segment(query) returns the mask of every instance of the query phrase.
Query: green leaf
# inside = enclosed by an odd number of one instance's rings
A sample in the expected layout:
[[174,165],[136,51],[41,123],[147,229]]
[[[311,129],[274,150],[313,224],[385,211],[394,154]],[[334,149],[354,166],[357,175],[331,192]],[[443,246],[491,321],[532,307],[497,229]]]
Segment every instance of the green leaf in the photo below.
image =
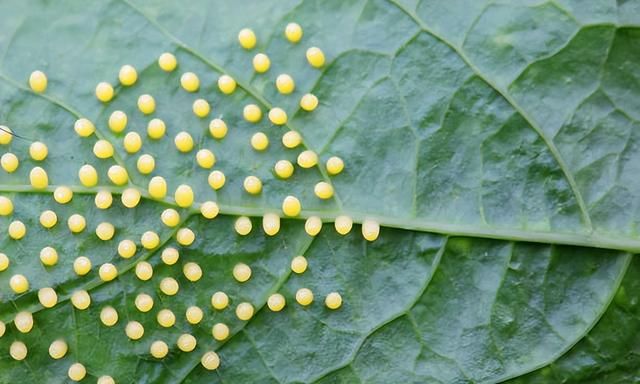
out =
[[[0,381],[67,382],[69,365],[78,361],[87,368],[87,382],[108,374],[118,382],[191,383],[361,383],[634,382],[639,374],[637,357],[638,299],[638,222],[640,185],[637,181],[640,77],[638,59],[640,8],[630,3],[564,0],[544,2],[448,0],[263,1],[246,4],[202,1],[118,0],[89,4],[68,0],[41,4],[7,2],[0,4],[0,122],[18,135],[0,150],[18,155],[21,164],[14,174],[0,171],[0,195],[12,200],[14,212],[0,218],[0,233],[6,234],[12,220],[20,220],[28,227],[25,239],[0,236],[0,251],[10,258],[10,268],[0,273],[0,319],[8,325],[0,341]],[[93,96],[97,82],[118,83],[117,72],[124,63],[136,67],[140,79],[131,87],[116,86],[116,99],[104,105]],[[266,213],[280,213],[286,195],[298,196],[304,209],[297,218],[284,218],[277,236],[263,234],[261,219]],[[295,161],[304,148],[317,152],[321,162],[308,170],[297,166],[291,179],[281,180],[272,171],[277,160]],[[216,154],[215,169],[226,173],[226,186],[214,191],[206,181],[211,170],[197,166],[195,152],[204,147]],[[172,194],[181,183],[192,187],[196,202],[192,207],[178,208]],[[83,164],[92,164],[100,174],[97,187],[82,187],[76,173]],[[168,197],[154,200],[146,190],[151,177],[159,175],[167,179]],[[297,84],[292,96],[279,94],[273,84],[279,73],[291,73]],[[44,70],[49,81],[46,93],[36,94],[27,87],[30,72]],[[29,171],[37,165],[47,170],[50,186],[38,191],[29,184]],[[130,180],[127,186],[113,186],[106,173],[113,164],[126,167]],[[96,134],[83,139],[73,132],[74,121],[83,116],[96,123]],[[115,109],[128,114],[127,130],[119,134],[109,130],[107,120]],[[153,141],[145,133],[150,118],[161,118],[168,128],[165,138]],[[19,311],[33,312],[35,327],[24,335],[11,323]],[[259,37],[257,47],[247,51],[238,46],[237,32],[247,26]],[[306,63],[305,50],[313,45],[323,49],[327,64],[318,70]],[[137,188],[144,196],[137,208],[124,208],[119,197],[125,188]],[[207,127],[213,117],[223,118],[230,129],[224,140],[212,139]],[[97,139],[109,140],[117,150],[113,158],[98,160],[92,150]],[[136,99],[145,92],[154,96],[158,109],[148,117],[137,111]],[[188,94],[180,86],[180,76],[188,70],[200,76],[200,91]],[[29,144],[36,139],[47,144],[50,153],[43,163],[29,159]],[[193,135],[195,150],[178,153],[172,138],[182,130]],[[286,41],[282,31],[292,20],[303,26],[304,36],[297,45]],[[38,302],[38,289],[53,286],[60,302],[48,310]],[[233,75],[239,87],[232,95],[223,95],[215,85],[220,74]],[[251,60],[258,51],[268,53],[272,68],[265,74],[254,73]],[[92,303],[86,311],[73,308],[69,296],[81,289],[89,291]],[[153,154],[157,166],[151,175],[140,174],[135,164],[142,153]],[[62,338],[70,345],[66,357],[54,361],[47,352],[52,341]],[[242,108],[251,102],[262,108],[263,119],[256,125],[243,120]],[[204,120],[193,115],[192,102],[199,97],[211,102],[213,112]],[[24,274],[31,284],[27,293],[15,294],[8,286],[13,274]],[[365,219],[381,224],[380,237],[371,243],[360,234]],[[125,152],[123,137],[137,131],[144,141],[140,153]],[[92,260],[93,270],[82,278],[73,272],[73,261],[83,254]],[[269,124],[266,112],[277,105],[290,117],[285,127]],[[176,54],[178,70],[164,73],[156,63],[162,52]],[[243,190],[243,179],[251,174],[262,179],[263,192],[252,196]],[[96,271],[107,261],[116,265],[120,274],[115,281],[103,282]],[[88,226],[82,233],[71,234],[65,222],[73,214],[83,214]],[[290,129],[301,133],[304,143],[296,149],[285,148],[280,137]],[[48,245],[60,254],[58,265],[44,268],[38,255]],[[75,192],[70,204],[56,204],[51,192],[64,184]],[[237,262],[252,266],[252,279],[239,284],[231,273]],[[145,327],[144,337],[134,342],[124,334],[126,323],[135,320]],[[217,351],[221,362],[217,371],[206,370],[199,361],[206,351]],[[119,257],[116,245],[128,238],[139,246],[133,259]],[[112,191],[114,205],[102,211],[93,204],[96,191]],[[153,279],[143,282],[135,276],[136,263],[146,260],[154,267]],[[248,143],[258,130],[270,137],[269,149],[258,153]],[[257,312],[248,322],[237,319],[234,310],[240,302],[250,302]],[[119,322],[106,328],[98,319],[104,306],[117,308]],[[354,228],[343,237],[332,226],[341,214],[354,218]],[[245,237],[233,231],[237,216],[251,216],[253,231]],[[344,172],[329,177],[324,162],[333,155],[345,160]],[[299,98],[310,91],[321,101],[313,113],[300,110]],[[162,328],[155,319],[162,308],[172,309],[177,319],[174,327]],[[166,227],[159,218],[166,208],[178,209],[181,219],[177,227]],[[320,216],[325,226],[315,238],[305,232],[304,219]],[[93,232],[102,221],[114,224],[115,238],[103,242]],[[29,350],[26,360],[15,361],[8,352],[13,341],[23,341]],[[161,292],[159,285],[164,277],[175,277],[181,289],[174,297]],[[154,297],[153,310],[142,314],[133,303],[140,292]],[[196,336],[198,347],[183,353],[175,343],[184,332]],[[288,301],[282,312],[269,311],[266,299],[277,291]],[[211,294],[226,291],[232,305],[221,311],[212,308]],[[191,283],[181,271],[187,262],[198,263],[203,278]],[[157,231],[161,245],[148,251],[139,240],[145,231]],[[220,215],[208,221],[198,211],[204,201],[216,201]],[[336,194],[323,201],[314,195],[315,183],[330,182]],[[302,274],[291,273],[290,262],[295,255],[305,255],[310,268]],[[295,302],[296,291],[304,287],[313,290],[314,302],[306,308]],[[215,341],[210,328],[221,321],[232,331],[227,341]],[[166,341],[171,352],[160,360],[148,352],[155,340]],[[43,229],[38,217],[47,208],[57,212],[57,226]],[[179,245],[175,236],[180,228],[190,228],[197,237],[192,245]],[[195,304],[205,312],[201,323],[188,324],[184,311]],[[169,246],[181,251],[177,265],[164,264],[160,253]],[[343,307],[331,311],[323,303],[330,291],[342,294]]]

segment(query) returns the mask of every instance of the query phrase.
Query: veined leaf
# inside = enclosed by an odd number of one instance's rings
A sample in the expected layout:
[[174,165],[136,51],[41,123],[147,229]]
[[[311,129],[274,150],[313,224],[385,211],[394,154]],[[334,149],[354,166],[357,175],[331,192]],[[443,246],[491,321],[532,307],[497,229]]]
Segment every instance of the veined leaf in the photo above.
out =
[[[11,200],[14,210],[0,219],[0,234],[16,219],[26,224],[26,236],[19,240],[2,235],[0,249],[11,263],[0,275],[0,319],[8,326],[0,341],[0,381],[67,382],[69,366],[79,361],[87,370],[86,382],[107,375],[119,382],[356,383],[634,382],[638,375],[633,333],[637,326],[637,263],[631,256],[640,248],[637,226],[640,186],[636,179],[638,119],[638,7],[629,2],[570,1],[373,0],[236,2],[121,0],[88,4],[71,0],[48,3],[7,2],[0,5],[0,122],[18,135],[0,149],[15,154],[21,163],[15,172],[0,171],[0,195]],[[124,63],[136,67],[139,80],[132,86],[116,85],[114,100],[103,104],[93,95],[98,82],[118,83],[118,71]],[[297,166],[290,179],[277,178],[272,167],[280,159],[294,163],[303,149],[317,152],[320,163],[307,169]],[[46,72],[49,84],[44,94],[29,90],[28,75],[36,69]],[[287,195],[297,196],[303,207],[299,216],[285,219],[281,206]],[[273,213],[282,216],[280,231],[273,237],[262,232],[262,217]],[[146,188],[154,175],[166,178],[168,197],[153,198]],[[236,36],[245,26],[254,29],[258,43],[254,49],[241,49]],[[33,312],[34,329],[22,334],[12,322],[19,311]],[[172,194],[181,185],[192,187],[195,204],[180,208]],[[320,69],[309,66],[304,53],[311,46],[322,48],[327,61]],[[126,130],[116,133],[108,128],[109,116],[118,109],[129,116]],[[30,184],[30,171],[38,165],[47,172],[50,186],[38,190]],[[80,138],[72,128],[78,118],[89,118],[97,127],[94,135]],[[82,186],[77,173],[85,163],[97,169],[97,186]],[[153,118],[163,119],[167,132],[161,140],[147,137],[147,123]],[[299,22],[304,32],[301,42],[289,43],[282,33],[289,22]],[[284,72],[296,80],[293,94],[280,94],[273,83]],[[134,208],[125,208],[119,198],[129,187],[142,192],[142,201]],[[114,164],[125,168],[130,179],[125,185],[114,185],[106,175]],[[222,118],[230,129],[222,140],[211,137],[208,125],[213,118]],[[59,303],[46,309],[38,300],[39,288],[54,287]],[[70,348],[63,359],[51,359],[47,348],[57,339],[64,339]],[[363,240],[361,224],[368,219],[381,225],[379,239]],[[194,139],[194,150],[178,152],[173,138],[184,130]],[[177,56],[178,69],[166,73],[156,62],[163,51]],[[92,149],[99,138],[113,144],[115,155],[97,159]],[[201,83],[192,94],[179,87],[184,72],[196,73]],[[212,169],[197,166],[195,153],[208,148],[217,158]],[[55,247],[60,258],[55,266],[44,266],[38,256],[44,247]],[[43,162],[28,157],[32,141],[45,142],[49,154]],[[88,256],[94,268],[85,276],[74,274],[73,263],[78,256]],[[233,279],[233,267],[240,262],[252,267],[251,280],[241,283]],[[225,73],[239,84],[234,93],[225,96],[215,82]],[[320,216],[325,226],[316,237],[305,233],[305,218]],[[75,195],[69,203],[59,204],[51,196],[57,186],[69,186]],[[216,351],[221,361],[216,371],[207,370],[199,362],[206,351]],[[265,52],[272,63],[267,73],[255,73],[251,58]],[[136,104],[141,94],[153,95],[157,110],[146,116]],[[8,284],[16,273],[29,279],[29,290],[16,295]],[[244,237],[233,230],[237,216],[249,216],[254,229]],[[88,291],[92,305],[81,311],[69,299],[80,289]],[[211,297],[215,291],[227,292],[231,305],[222,311],[212,308]],[[170,309],[176,315],[176,325],[164,329],[155,318],[161,309]],[[308,92],[318,96],[319,107],[310,113],[299,108],[300,98]],[[126,152],[122,141],[130,131],[141,135],[142,149]],[[345,160],[344,172],[330,176],[324,163],[333,155]],[[109,209],[98,209],[93,201],[98,191],[109,191],[115,200]],[[103,242],[93,233],[103,221],[113,224],[116,236]],[[185,353],[175,344],[182,333],[196,336],[197,348]],[[281,312],[270,311],[266,303],[272,293],[281,293],[288,303]],[[88,226],[79,233],[71,233],[66,222],[73,214],[83,215]],[[221,211],[214,220],[201,217],[200,204],[214,200]],[[271,125],[266,114],[277,106],[289,115],[285,125]],[[99,320],[105,306],[115,307],[120,319],[110,328]],[[142,153],[155,157],[155,170],[144,175],[136,165]],[[346,215],[356,223],[347,235],[337,234],[333,222]],[[124,332],[129,320],[144,326],[144,337],[131,341]],[[263,112],[256,124],[243,119],[243,107],[255,103]],[[247,194],[242,183],[250,174],[262,180],[262,192]],[[201,97],[213,108],[205,119],[194,115],[191,105]],[[280,139],[290,130],[301,133],[303,144],[291,150]],[[303,274],[292,273],[290,263],[296,255],[305,255],[310,267]],[[119,270],[117,279],[103,282],[97,269],[110,262]],[[133,258],[119,257],[117,247],[125,239],[138,244]],[[256,309],[251,320],[241,321],[233,311],[244,301]],[[256,151],[249,143],[259,130],[269,137],[268,150]],[[222,171],[227,179],[222,189],[212,189],[207,179],[212,170]],[[181,215],[178,226],[165,226],[159,217],[169,207]],[[134,306],[137,295],[144,293],[153,298],[153,309],[143,313]],[[134,273],[141,260],[153,266],[153,278],[144,282]],[[149,347],[160,339],[170,347],[166,358],[153,358]],[[344,305],[332,311],[323,304],[329,292],[340,292]],[[301,287],[315,293],[311,306],[300,306],[294,298]],[[38,220],[44,210],[54,210],[59,222],[46,230]],[[313,192],[318,181],[333,186],[333,198],[319,199]],[[10,347],[17,340],[29,349],[25,360],[11,358]],[[227,323],[231,333],[225,341],[212,338],[212,326]],[[180,250],[177,264],[164,263],[160,254],[170,246]],[[175,277],[180,291],[170,296],[160,289],[162,280]],[[203,310],[203,320],[191,325],[184,315],[192,305]],[[159,244],[146,250],[140,240],[146,231],[157,232]],[[177,233],[187,227],[196,235],[193,244],[178,244]],[[204,274],[190,282],[182,268],[196,262]]]

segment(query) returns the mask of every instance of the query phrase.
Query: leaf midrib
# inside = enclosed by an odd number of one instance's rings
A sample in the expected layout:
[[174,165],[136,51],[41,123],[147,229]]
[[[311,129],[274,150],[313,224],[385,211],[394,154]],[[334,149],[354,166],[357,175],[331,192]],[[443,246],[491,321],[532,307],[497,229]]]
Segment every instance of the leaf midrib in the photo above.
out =
[[[312,216],[320,217],[325,225],[333,223],[338,216],[346,215],[352,218],[354,223],[359,224],[368,219],[375,220],[383,227],[441,234],[450,236],[483,238],[499,240],[588,247],[625,251],[633,253],[640,253],[640,239],[616,236],[612,234],[594,232],[590,234],[573,232],[553,231],[525,230],[475,225],[455,224],[416,218],[405,218],[371,214],[357,211],[327,211],[303,210],[299,216],[285,218],[289,220],[305,220]],[[276,208],[256,207],[228,204],[218,202],[220,215],[257,217],[262,218],[266,212],[273,212]],[[0,185],[0,193],[52,193],[57,186],[52,185],[42,190],[35,190],[29,185]],[[120,195],[126,187],[112,187],[108,186],[91,188],[65,185],[75,193],[80,194],[94,194],[101,190],[107,190],[116,195]],[[173,199],[168,197],[160,200],[151,198],[146,190],[139,189],[142,198],[171,207],[180,208]],[[191,209],[191,215],[199,212],[199,201]]]

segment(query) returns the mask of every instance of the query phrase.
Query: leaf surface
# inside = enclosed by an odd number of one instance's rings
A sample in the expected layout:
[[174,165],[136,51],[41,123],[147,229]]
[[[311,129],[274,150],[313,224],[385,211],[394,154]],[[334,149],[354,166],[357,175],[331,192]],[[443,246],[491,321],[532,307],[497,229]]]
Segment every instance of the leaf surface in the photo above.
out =
[[[206,2],[116,0],[88,5],[76,1],[0,3],[0,121],[19,135],[0,150],[17,154],[21,164],[14,174],[0,171],[0,195],[12,199],[15,212],[0,219],[0,234],[15,220],[24,221],[28,234],[21,241],[2,235],[0,250],[10,258],[10,269],[0,273],[0,318],[8,327],[0,342],[0,381],[66,382],[69,364],[78,361],[87,366],[88,381],[109,374],[118,382],[255,383],[361,383],[633,382],[639,380],[632,335],[637,325],[637,287],[638,205],[638,58],[640,9],[630,3],[588,1],[508,2],[404,0]],[[281,232],[271,238],[262,232],[261,216],[280,212],[284,197],[296,195],[304,206],[300,217],[282,220]],[[117,72],[124,63],[138,69],[139,81],[131,87],[116,86],[116,99],[103,105],[93,95],[100,80],[118,84]],[[278,159],[294,162],[304,148],[317,152],[321,161],[315,168],[297,168],[289,180],[278,179],[272,168]],[[206,181],[210,171],[195,164],[195,151],[208,148],[216,155],[215,169],[225,172],[226,186],[214,191]],[[193,187],[196,203],[185,209],[177,207],[172,193],[182,183]],[[46,94],[35,94],[28,87],[28,75],[39,68],[50,78]],[[97,187],[82,187],[76,174],[83,164],[92,164],[100,174]],[[34,312],[35,329],[23,335],[11,323],[17,311]],[[38,192],[29,184],[29,171],[39,165],[48,172],[50,187]],[[242,27],[251,27],[259,37],[256,49],[243,51],[235,38]],[[273,84],[279,73],[290,73],[297,83],[293,95],[280,95]],[[165,177],[169,196],[158,200],[146,193],[151,176]],[[124,208],[119,198],[125,187],[139,188],[144,198],[135,209]],[[322,47],[328,62],[319,70],[308,65],[304,53],[309,46]],[[145,131],[151,117],[164,120],[168,132],[162,140],[150,140]],[[117,151],[113,158],[98,160],[91,149],[98,138],[110,141]],[[84,139],[73,133],[74,122],[82,116],[96,123],[96,134]],[[37,290],[46,286],[55,288],[60,303],[48,310],[38,302]],[[360,233],[363,220],[374,219],[382,225],[379,239],[368,243]],[[224,119],[230,131],[222,141],[211,138],[207,127],[214,116]],[[286,41],[282,31],[291,20],[303,25],[304,37],[298,45]],[[116,109],[129,115],[125,133],[109,131],[107,120]],[[188,70],[200,76],[200,91],[192,94],[180,88],[180,76]],[[93,302],[87,310],[74,309],[68,298],[78,289],[87,289]],[[178,153],[172,138],[183,130],[192,134],[196,150]],[[17,296],[9,289],[9,278],[19,272],[30,280],[30,291]],[[129,185],[113,186],[106,171],[115,164],[128,169]],[[55,267],[44,267],[37,256],[44,246],[56,247],[61,259]],[[84,278],[73,274],[72,263],[80,254],[90,257],[94,269]],[[64,359],[54,360],[46,353],[50,342],[65,338],[70,350]],[[255,74],[250,61],[257,52],[267,52],[272,67],[266,74]],[[213,373],[200,366],[200,356],[210,349],[220,354],[221,366]],[[139,112],[135,103],[141,94],[152,94],[158,107],[150,117]],[[32,140],[45,141],[50,153],[43,163],[28,158]],[[168,73],[160,70],[156,59],[164,51],[177,55],[178,70]],[[101,282],[96,269],[105,262],[115,263],[120,275],[113,282]],[[356,223],[348,235],[338,235],[332,225],[338,215],[350,215]],[[27,359],[18,363],[9,356],[9,344],[22,340],[30,349]],[[71,186],[75,196],[69,204],[56,204],[51,193],[59,185]],[[96,209],[93,197],[98,190],[111,190],[115,203],[107,210]],[[193,115],[192,102],[199,97],[211,102],[213,112],[204,120]],[[222,95],[215,82],[224,73],[239,81],[233,95]],[[125,152],[123,137],[135,131],[144,139],[140,153]],[[256,103],[265,115],[256,125],[242,119],[243,106]],[[251,174],[263,180],[263,192],[252,196],[243,190],[243,179]],[[232,269],[239,262],[252,266],[252,278],[243,284],[233,280]],[[110,304],[121,316],[114,328],[99,322],[100,310]],[[306,234],[303,219],[319,215],[325,226],[316,238]],[[93,232],[100,222],[110,222],[116,227],[115,238],[101,242]],[[276,105],[290,116],[286,126],[271,125],[265,114]],[[232,304],[222,312],[212,309],[210,299],[215,291],[226,291]],[[335,197],[324,201],[314,196],[314,185],[322,180],[333,184]],[[71,235],[65,221],[76,212],[86,217],[87,229]],[[239,302],[250,302],[257,311],[250,321],[240,321],[233,312]],[[149,229],[158,232],[161,244],[153,250],[142,249],[139,238]],[[139,249],[131,260],[117,256],[118,242],[133,239]],[[197,282],[188,281],[181,271],[186,262],[196,262],[205,273]],[[134,319],[146,329],[142,340],[128,340],[123,327]],[[280,139],[289,129],[302,133],[302,147],[286,149]],[[166,296],[158,287],[164,277],[175,277],[181,287],[177,296]],[[196,351],[179,351],[175,340],[185,332],[198,338]],[[171,351],[165,359],[153,359],[148,350],[155,340],[165,340]],[[331,155],[345,159],[345,171],[329,177],[324,164]],[[154,155],[157,167],[147,176],[135,166],[142,153]],[[178,227],[163,226],[159,215],[170,206],[181,213]],[[133,301],[140,292],[154,297],[154,308],[146,314],[137,310]],[[176,313],[176,326],[162,329],[155,318],[163,307]],[[221,215],[210,221],[199,215],[199,204],[215,200]],[[252,217],[253,231],[242,237],[232,229],[239,215]],[[153,279],[141,282],[133,271],[143,259],[154,265]],[[220,321],[228,324],[232,335],[222,343],[213,339],[210,328]],[[295,302],[296,291],[303,286],[314,291],[314,304],[304,308]],[[310,91],[321,101],[313,113],[300,110],[299,98]],[[269,149],[258,153],[248,143],[258,130],[269,136]],[[291,272],[290,261],[296,254],[308,257],[310,269],[299,275]],[[268,296],[280,292],[288,302],[282,313],[266,308]],[[57,212],[58,225],[45,230],[37,219],[47,208]],[[190,325],[183,314],[193,304],[205,311],[202,323]],[[179,228],[193,229],[197,241],[186,247],[175,242]],[[181,250],[178,264],[164,265],[160,252],[170,246]],[[339,310],[326,309],[323,298],[336,290],[345,301]]]

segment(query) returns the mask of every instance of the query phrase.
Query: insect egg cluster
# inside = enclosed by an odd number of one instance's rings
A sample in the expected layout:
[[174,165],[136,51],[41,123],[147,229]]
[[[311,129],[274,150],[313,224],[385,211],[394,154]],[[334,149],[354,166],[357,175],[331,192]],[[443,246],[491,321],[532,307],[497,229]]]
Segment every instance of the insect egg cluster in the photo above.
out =
[[[341,294],[333,291],[321,298],[308,287],[299,288],[293,295],[273,291],[262,303],[236,300],[233,293],[212,289],[209,305],[191,305],[179,311],[162,298],[176,297],[186,301],[192,283],[203,289],[207,273],[204,263],[197,260],[187,262],[191,250],[203,243],[198,232],[185,224],[194,214],[211,221],[221,214],[236,215],[232,229],[238,241],[254,232],[251,209],[246,216],[237,214],[245,208],[229,206],[216,198],[208,198],[199,185],[187,182],[177,185],[172,184],[171,165],[153,147],[167,142],[167,151],[189,161],[198,172],[206,172],[205,189],[214,196],[222,196],[227,189],[238,187],[243,198],[259,200],[275,192],[272,180],[251,169],[239,178],[226,175],[225,168],[232,159],[225,159],[207,144],[221,145],[237,134],[219,109],[220,104],[207,91],[210,86],[171,52],[158,56],[157,64],[163,77],[176,76],[172,86],[191,98],[188,113],[193,119],[205,122],[205,138],[186,125],[175,132],[170,120],[162,120],[163,99],[137,90],[144,84],[145,72],[127,63],[117,71],[117,84],[101,80],[93,90],[97,103],[107,109],[128,93],[139,92],[131,105],[114,108],[100,121],[77,116],[72,132],[91,149],[86,162],[73,164],[72,176],[77,185],[58,185],[47,171],[51,159],[60,154],[43,139],[31,142],[26,156],[8,151],[1,156],[0,164],[5,175],[16,175],[23,164],[33,164],[28,173],[28,184],[33,191],[52,194],[51,205],[37,214],[35,229],[18,208],[18,200],[0,194],[0,220],[7,220],[7,233],[12,242],[36,241],[34,233],[64,229],[64,235],[76,240],[92,238],[100,244],[94,249],[109,249],[113,256],[110,260],[100,260],[91,254],[92,248],[78,248],[74,255],[63,238],[40,247],[37,256],[41,273],[52,273],[66,267],[74,277],[86,278],[89,283],[76,287],[70,292],[54,284],[42,287],[37,275],[23,272],[15,255],[0,252],[0,273],[9,273],[8,287],[18,302],[34,291],[42,310],[69,304],[74,312],[93,317],[92,307],[99,307],[94,319],[102,327],[118,329],[132,343],[148,342],[148,355],[159,361],[174,353],[197,353],[200,365],[207,370],[216,370],[224,361],[224,356],[206,348],[196,332],[185,332],[171,339],[167,330],[185,321],[191,326],[203,326],[208,319],[217,318],[210,331],[212,339],[221,344],[265,307],[274,312],[286,312],[291,302],[297,310],[324,303],[325,310],[337,310],[344,304]],[[225,113],[238,115],[247,126],[256,128],[246,146],[253,156],[261,156],[282,147],[298,156],[280,160],[269,166],[277,182],[292,183],[298,176],[318,170],[323,177],[307,187],[316,203],[338,199],[331,179],[343,173],[346,164],[338,155],[325,158],[308,147],[294,126],[296,114],[311,114],[324,105],[317,95],[299,90],[305,82],[296,83],[295,73],[280,72],[271,61],[253,30],[244,27],[236,38],[257,76],[276,76],[269,83],[279,98],[294,98],[295,112],[271,105],[261,97]],[[292,193],[279,197],[277,205],[262,214],[262,230],[268,237],[277,236],[281,229],[281,217],[303,219],[306,234],[315,238],[323,229],[323,218],[305,211],[303,198]],[[93,367],[64,335],[60,334],[47,348],[50,359],[67,361],[67,377],[73,381],[81,381],[95,374]],[[135,313],[116,303],[106,304],[91,289],[104,284],[116,284],[130,270],[141,289],[125,298]],[[13,322],[18,334],[7,350],[14,360],[29,359],[29,354],[41,352],[19,337],[38,326],[31,311],[23,310],[15,315]],[[154,228],[130,228],[131,224],[122,224],[116,214],[106,216],[99,214],[121,209],[125,216],[144,212],[150,201],[164,207]],[[255,97],[257,93],[250,85],[228,73],[222,73],[215,81],[216,97],[235,97],[240,91]],[[238,262],[227,275],[227,283],[246,289],[261,271],[248,263]],[[324,52],[319,47],[309,46],[300,57],[313,69],[323,70],[327,65]],[[33,94],[47,93],[48,82],[46,74],[38,69],[29,76],[28,85]],[[283,30],[287,44],[302,45],[306,39],[302,27],[292,21]],[[316,262],[298,254],[289,261],[292,278],[305,273]],[[362,223],[362,236],[369,242],[378,239],[380,227],[376,220],[364,219]],[[339,215],[331,220],[338,235],[347,235],[354,225],[350,215]],[[0,146],[10,146],[14,136],[10,128],[0,125]],[[98,372],[98,384],[115,383],[116,372]],[[236,323],[218,321],[218,313],[226,310],[234,314]],[[270,133],[282,131],[281,140],[270,142]],[[0,339],[7,327],[0,321]],[[165,270],[175,271],[172,276],[162,275]],[[160,331],[150,329],[148,318]],[[88,206],[83,195],[92,195]],[[176,246],[167,246],[168,241],[175,241]]]

